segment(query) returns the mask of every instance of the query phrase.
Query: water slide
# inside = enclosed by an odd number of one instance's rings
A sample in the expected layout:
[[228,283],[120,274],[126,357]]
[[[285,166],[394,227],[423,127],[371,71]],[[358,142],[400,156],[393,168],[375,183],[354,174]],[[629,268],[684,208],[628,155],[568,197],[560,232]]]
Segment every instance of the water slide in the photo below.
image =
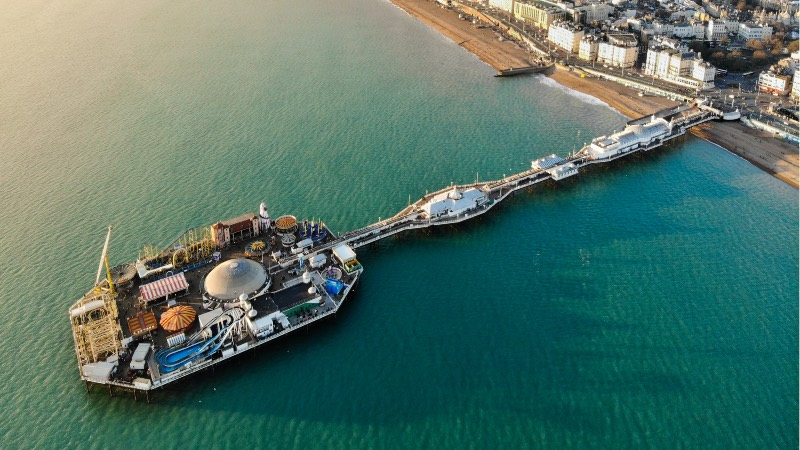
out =
[[159,350],[156,356],[161,373],[169,373],[180,368],[193,361],[206,356],[214,354],[223,344],[230,335],[235,325],[243,319],[240,319],[223,328],[214,336],[208,340],[192,343],[192,339],[177,348]]

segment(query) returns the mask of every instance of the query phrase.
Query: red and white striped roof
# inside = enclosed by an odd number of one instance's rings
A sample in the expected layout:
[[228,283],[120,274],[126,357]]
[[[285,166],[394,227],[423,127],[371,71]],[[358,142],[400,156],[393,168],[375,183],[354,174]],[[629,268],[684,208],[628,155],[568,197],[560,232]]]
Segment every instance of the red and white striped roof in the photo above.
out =
[[169,277],[168,277],[140,286],[140,291],[143,301],[147,302],[170,294],[188,289],[188,283],[183,272]]

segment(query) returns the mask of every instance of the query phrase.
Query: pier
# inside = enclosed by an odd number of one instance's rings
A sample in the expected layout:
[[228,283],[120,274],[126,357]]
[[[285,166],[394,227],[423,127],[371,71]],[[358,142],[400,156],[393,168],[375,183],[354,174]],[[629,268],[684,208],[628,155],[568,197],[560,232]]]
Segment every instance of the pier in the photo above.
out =
[[[514,192],[548,180],[558,181],[576,175],[586,166],[613,161],[637,152],[646,152],[657,148],[685,134],[690,128],[709,121],[732,117],[731,113],[714,108],[699,101],[692,105],[687,105],[665,110],[628,122],[625,129],[610,136],[598,137],[579,151],[565,157],[554,155],[532,161],[532,168],[498,180],[450,186],[428,194],[389,218],[343,234],[333,241],[314,249],[316,253],[344,244],[357,248],[380,240],[404,231],[459,223],[483,215]],[[431,206],[448,199],[455,203],[458,197],[468,193],[476,198],[475,203],[459,209],[451,209],[441,214],[431,214]]]
[[[264,203],[258,216],[251,213],[218,222],[208,228],[186,230],[162,250],[145,249],[136,263],[109,268],[107,254],[110,226],[94,288],[69,310],[76,350],[87,392],[92,385],[107,385],[110,396],[117,390],[147,393],[279,338],[335,314],[357,284],[363,269],[352,250],[405,231],[460,223],[484,214],[517,191],[549,180],[558,181],[577,175],[586,166],[613,161],[634,153],[651,151],[685,134],[692,127],[711,120],[728,119],[737,114],[720,110],[698,101],[630,121],[622,131],[593,139],[591,143],[564,157],[553,154],[532,161],[530,169],[496,180],[454,185],[427,194],[389,218],[335,237],[324,225],[297,221],[294,216],[280,216],[273,224]],[[164,319],[172,311],[187,318],[171,327]],[[181,306],[174,301],[176,295],[181,297]],[[101,282],[104,269],[108,278]],[[158,333],[158,322],[165,332]]]

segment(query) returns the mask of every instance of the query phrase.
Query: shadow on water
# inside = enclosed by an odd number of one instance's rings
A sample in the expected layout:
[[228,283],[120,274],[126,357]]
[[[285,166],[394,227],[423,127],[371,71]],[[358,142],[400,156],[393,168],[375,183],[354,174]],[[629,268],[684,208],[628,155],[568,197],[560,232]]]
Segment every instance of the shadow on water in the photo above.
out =
[[[549,373],[551,365],[542,360],[518,361],[523,356],[496,355],[497,359],[467,350],[445,358],[448,367],[422,373],[404,373],[404,380],[378,375],[371,381],[359,375],[360,367],[349,367],[337,374],[338,382],[320,374],[306,373],[281,378],[281,386],[274,385],[273,369],[285,368],[295,363],[297,358],[312,359],[320,339],[332,339],[346,327],[358,325],[342,313],[339,318],[327,322],[311,330],[223,365],[213,371],[189,378],[176,386],[155,392],[151,406],[140,402],[135,408],[144,413],[166,407],[219,411],[259,416],[273,416],[325,423],[374,425],[381,426],[422,422],[452,410],[453,405],[464,404],[464,393],[473,392],[468,402],[490,412],[495,409],[515,413],[523,413],[533,420],[555,424],[566,429],[589,430],[596,426],[591,418],[596,412],[556,397],[540,398],[534,401],[519,397],[520,392],[531,393],[521,384],[558,386],[567,390],[577,390],[591,379],[571,376],[563,379],[559,373]],[[546,334],[552,342],[590,337],[623,325],[593,320],[563,311],[551,310],[548,316],[549,323],[568,323],[569,327],[553,325],[539,328],[539,335]],[[254,386],[260,384],[263,389],[247,393],[247,400],[228,401],[227,396],[238,385]],[[523,372],[515,386],[493,386],[494,380],[503,379],[510,370]],[[450,377],[451,389],[441,391],[437,384]],[[398,351],[397,356],[404,365],[415,364]],[[485,399],[499,397],[505,399],[501,406]],[[399,392],[406,394],[385,396],[380,392]],[[325,363],[321,360],[319,370],[325,372]],[[461,376],[464,372],[474,374],[475,378]],[[664,380],[669,376],[652,374]],[[481,367],[479,373],[469,367]],[[385,351],[400,350],[389,346]],[[364,414],[359,411],[371,411],[375,414]],[[488,326],[482,332],[493,332]],[[350,377],[358,383],[346,382]]]

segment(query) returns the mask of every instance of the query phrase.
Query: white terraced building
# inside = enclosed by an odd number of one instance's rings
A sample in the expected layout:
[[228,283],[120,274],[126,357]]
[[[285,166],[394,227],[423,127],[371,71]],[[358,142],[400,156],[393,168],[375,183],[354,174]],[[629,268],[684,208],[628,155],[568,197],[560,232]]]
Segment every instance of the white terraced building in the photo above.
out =
[[614,7],[610,4],[595,2],[593,2],[574,7],[574,9],[580,16],[580,21],[583,23],[590,23],[595,21],[602,22],[609,18],[610,14],[614,12]]
[[708,23],[705,35],[705,39],[708,40],[718,41],[724,36],[726,35],[726,29],[724,21],[720,20],[710,20]]
[[580,42],[584,35],[584,31],[581,27],[577,27],[570,23],[562,21],[554,22],[548,29],[548,40],[557,46],[572,53],[579,53]]
[[609,65],[613,67],[629,68],[634,66],[638,57],[638,41],[632,34],[624,33],[618,34],[608,34],[608,42],[601,42],[598,46],[597,60],[601,63]]
[[597,59],[598,49],[599,45],[599,41],[593,36],[585,36],[581,41],[579,46],[579,50],[578,54],[580,59],[588,61],[593,61]]
[[713,89],[716,68],[703,60],[699,55],[688,51],[686,47],[676,41],[668,39],[655,40],[648,50],[644,70],[645,74],[681,86],[699,90],[706,90]]

